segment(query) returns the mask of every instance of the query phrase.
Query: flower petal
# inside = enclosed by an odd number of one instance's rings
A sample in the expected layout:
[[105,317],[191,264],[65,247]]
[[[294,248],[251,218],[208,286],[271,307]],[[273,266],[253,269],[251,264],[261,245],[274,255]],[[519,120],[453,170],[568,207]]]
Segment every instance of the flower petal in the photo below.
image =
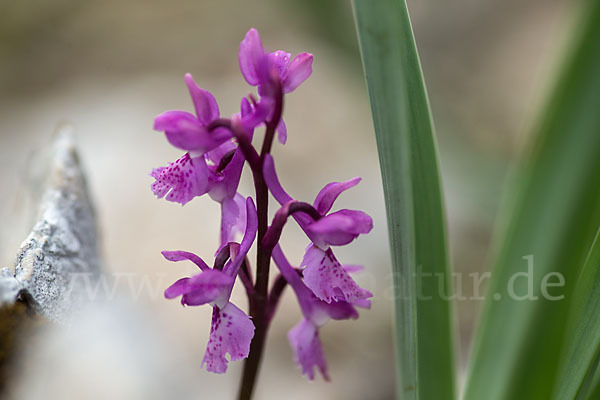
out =
[[357,185],[361,181],[361,177],[356,177],[344,182],[333,182],[326,185],[317,195],[313,204],[314,206],[321,215],[324,215],[331,210],[333,204],[339,195],[345,191]]
[[206,271],[211,268],[198,256],[190,252],[184,251],[162,251],[161,253],[167,260],[175,262],[187,260],[191,261],[198,266],[201,270]]
[[168,111],[159,115],[155,118],[154,129],[158,131],[163,131],[168,141],[175,147],[200,155],[212,150],[232,137],[232,133],[228,130],[224,128],[217,128],[210,133],[206,128],[196,117],[189,113],[182,111]]
[[303,375],[307,376],[309,380],[314,380],[314,367],[318,368],[325,380],[329,381],[329,376],[327,370],[327,366],[317,328],[309,320],[303,319],[300,323],[290,330],[288,334],[288,338],[295,355],[295,361],[302,369]]
[[208,189],[208,176],[209,172],[203,158],[202,157],[192,158],[187,153],[179,159],[165,167],[160,167],[153,170],[150,175],[157,180],[150,186],[155,195],[159,198],[166,196],[166,200],[179,203],[184,205],[195,197],[207,193]]
[[275,170],[273,158],[270,154],[266,154],[263,166],[263,172],[266,183],[271,192],[277,201],[282,205],[290,201],[294,200],[282,187],[279,181]]
[[183,111],[174,110],[164,112],[155,117],[153,129],[157,131],[176,131],[189,126],[200,129],[201,125],[196,117],[191,113]]
[[205,158],[209,161],[216,165],[218,165],[222,158],[224,156],[232,150],[237,149],[237,144],[234,140],[230,139],[205,154]]
[[189,286],[189,280],[191,279],[186,277],[178,280],[166,289],[164,293],[165,298],[172,299],[182,295],[186,292]]
[[258,227],[258,217],[254,203],[251,197],[246,198],[246,214],[247,218],[244,236],[240,244],[239,251],[233,260],[230,259],[228,263],[224,266],[223,271],[233,277],[237,276],[240,267],[252,245],[256,236]]
[[219,307],[225,306],[228,301],[230,290],[234,283],[234,279],[220,270],[210,269],[190,278],[187,282],[187,287],[182,298],[182,304],[192,306],[201,305],[211,303]]
[[261,97],[257,103],[253,105],[249,103],[243,107],[247,109],[240,114],[242,114],[241,123],[245,130],[252,135],[254,128],[264,123],[272,112],[274,105],[274,100],[269,97]]
[[[279,181],[275,170],[273,158],[270,154],[266,154],[263,166],[263,172],[266,183],[273,196],[282,205],[294,200],[282,187]],[[294,219],[296,220],[303,229],[309,224],[313,222],[312,218],[304,213],[298,212],[293,214]]]
[[228,361],[225,355],[229,353],[231,361],[239,360],[247,357],[249,353],[250,344],[253,337],[255,328],[250,318],[241,310],[231,303],[227,303],[223,310],[216,307],[213,308],[213,312],[211,328],[208,345],[202,362],[202,366],[206,365],[207,371],[218,373],[226,373]]
[[304,229],[315,245],[325,249],[329,245],[344,245],[349,243],[355,239],[358,235],[370,232],[373,226],[372,220],[365,212],[354,210],[342,210],[327,215],[316,221],[311,223]]
[[313,55],[309,53],[304,52],[297,55],[290,63],[285,74],[282,82],[284,91],[286,93],[292,92],[294,90],[312,74]]
[[305,267],[303,271],[304,282],[318,298],[328,303],[336,301],[344,300],[349,303],[353,303],[358,300],[372,297],[372,293],[367,290],[360,288],[356,283],[344,269],[335,257],[330,249],[324,251],[312,244],[307,249],[300,267]]
[[237,239],[238,235],[243,234],[246,228],[246,222],[247,218],[246,214],[245,199],[242,195],[237,194],[232,198],[226,198],[221,204],[221,246],[222,246],[230,242],[236,242],[240,239]]
[[242,150],[238,148],[233,155],[232,159],[222,171],[214,176],[216,177],[209,193],[212,199],[216,201],[221,202],[228,198],[233,198],[237,192],[245,160]]
[[287,128],[283,118],[281,118],[276,128],[278,136],[278,139],[281,144],[285,144],[287,140]]
[[261,62],[265,55],[260,36],[257,30],[252,27],[246,34],[240,45],[238,55],[239,63],[242,74],[249,85],[256,86],[260,83],[258,69]]
[[[315,298],[316,303],[315,308],[319,309],[323,312],[327,314],[330,319],[338,320],[357,319],[359,316],[358,312],[353,305],[355,305],[342,300],[329,303]],[[316,324],[318,327],[319,325],[317,322]]]
[[252,106],[249,100],[245,97],[241,99],[241,108],[240,106],[241,113],[240,113],[242,118],[247,116],[252,113]]
[[345,264],[347,265],[343,265],[344,270],[350,274],[364,271],[364,266],[360,265],[353,265]]
[[282,80],[285,74],[291,58],[291,54],[282,50],[278,50],[267,55],[268,56],[271,68],[273,68]]
[[187,73],[185,76],[185,81],[193,101],[198,121],[204,125],[209,125],[214,120],[219,118],[219,110],[218,105],[214,97],[210,92],[198,87],[191,74]]

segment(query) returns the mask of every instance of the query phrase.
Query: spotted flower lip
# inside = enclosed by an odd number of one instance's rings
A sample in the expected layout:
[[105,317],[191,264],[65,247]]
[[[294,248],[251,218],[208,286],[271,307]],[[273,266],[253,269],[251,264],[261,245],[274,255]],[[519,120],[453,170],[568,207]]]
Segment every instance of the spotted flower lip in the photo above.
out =
[[151,186],[152,191],[158,198],[162,198],[166,196],[166,200],[184,205],[190,201],[195,197],[207,193],[209,186],[208,171],[203,157],[191,158],[188,152],[180,158],[164,167],[155,168],[150,175],[156,180]]
[[307,249],[300,267],[304,267],[303,272],[304,282],[318,298],[328,303],[335,302],[342,300],[351,303],[372,297],[372,293],[358,286],[334,255],[331,249],[323,250],[316,246],[311,244]]

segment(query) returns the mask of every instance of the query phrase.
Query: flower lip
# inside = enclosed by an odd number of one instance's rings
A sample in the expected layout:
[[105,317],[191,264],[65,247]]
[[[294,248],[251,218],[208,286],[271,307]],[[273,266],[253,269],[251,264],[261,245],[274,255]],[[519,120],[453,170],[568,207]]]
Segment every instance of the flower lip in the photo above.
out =
[[307,376],[309,380],[313,380],[315,376],[314,371],[315,366],[319,370],[326,381],[330,380],[324,355],[321,342],[318,334],[318,330],[310,321],[303,319],[300,323],[293,328],[288,334],[288,339],[293,349],[296,363],[302,368],[303,374]]
[[153,192],[159,199],[166,196],[166,200],[179,203],[184,205],[195,197],[203,195],[208,191],[209,185],[208,170],[205,162],[202,157],[196,158],[191,158],[188,152],[174,162],[170,163],[165,167],[160,167],[153,170],[150,175],[155,178],[155,182],[150,186]]
[[335,257],[331,249],[325,251],[311,243],[307,249],[301,264],[303,271],[304,282],[318,298],[328,303],[336,301],[344,300],[349,303],[353,303],[358,300],[367,299],[373,296],[370,291],[360,288]]
[[206,367],[207,371],[221,374],[226,372],[228,361],[225,354],[229,353],[230,361],[236,361],[247,357],[250,350],[250,344],[254,334],[255,328],[250,318],[241,310],[232,303],[228,302],[223,308],[213,307],[213,313],[209,341],[201,365]]

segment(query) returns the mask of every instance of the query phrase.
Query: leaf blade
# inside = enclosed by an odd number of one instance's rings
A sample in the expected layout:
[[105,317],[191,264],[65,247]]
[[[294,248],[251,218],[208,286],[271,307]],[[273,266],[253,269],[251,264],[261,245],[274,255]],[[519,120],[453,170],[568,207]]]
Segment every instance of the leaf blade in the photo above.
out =
[[540,297],[541,284],[548,273],[560,271],[566,282],[564,289],[565,300],[553,302],[543,299],[538,301],[518,302],[505,297],[498,302],[488,295],[474,343],[464,399],[477,400],[484,398],[491,400],[520,398],[535,399],[547,399],[551,397],[559,361],[560,351],[565,339],[565,322],[575,281],[584,263],[600,220],[600,134],[600,77],[596,72],[600,67],[600,28],[596,22],[600,16],[600,2],[588,1],[584,22],[568,60],[537,128],[534,145],[522,162],[514,178],[512,203],[504,210],[510,212],[509,223],[503,230],[489,289],[491,294],[500,293],[507,288],[511,278],[523,270],[522,256],[532,255],[535,261],[532,279],[535,288],[532,295]]
[[455,394],[454,371],[454,344],[450,303],[439,294],[438,283],[435,279],[417,281],[416,273],[431,274],[441,280],[445,294],[450,294],[450,289],[443,209],[435,139],[424,82],[405,0],[353,0],[355,19],[374,123],[383,180],[395,283],[396,287],[397,393],[402,399],[438,400],[453,399]]
[[570,310],[570,319],[566,336],[569,339],[563,352],[555,385],[553,398],[563,400],[575,399],[581,391],[581,395],[586,391],[583,385],[587,377],[594,374],[595,366],[600,348],[600,321],[597,317],[600,313],[600,231],[599,229],[576,286]]

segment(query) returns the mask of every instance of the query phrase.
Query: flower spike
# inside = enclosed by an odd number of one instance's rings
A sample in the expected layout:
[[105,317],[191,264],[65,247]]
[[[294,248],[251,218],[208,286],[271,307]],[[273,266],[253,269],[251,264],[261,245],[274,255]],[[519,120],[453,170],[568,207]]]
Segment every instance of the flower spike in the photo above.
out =
[[[287,140],[287,127],[283,119],[284,97],[299,87],[312,73],[313,55],[304,51],[294,56],[284,50],[266,51],[257,30],[252,28],[246,34],[239,46],[238,59],[242,77],[257,90],[241,99],[240,110],[230,118],[221,117],[218,104],[212,93],[198,86],[191,74],[185,74],[184,80],[190,95],[195,113],[178,110],[167,111],[154,118],[154,129],[164,133],[168,143],[185,152],[178,160],[153,170],[150,175],[155,179],[150,188],[157,197],[184,205],[195,198],[206,194],[220,205],[221,215],[219,242],[212,267],[196,254],[185,251],[162,251],[164,258],[172,262],[189,261],[199,267],[198,273],[177,280],[164,291],[166,299],[180,298],[182,306],[212,306],[212,317],[209,338],[200,366],[215,373],[225,373],[230,362],[245,358],[241,399],[251,396],[268,328],[287,285],[292,288],[303,316],[288,334],[288,339],[294,353],[294,359],[306,377],[311,380],[320,373],[326,381],[330,379],[319,330],[329,320],[358,319],[358,308],[370,308],[372,294],[358,285],[351,276],[359,267],[340,264],[333,253],[332,246],[348,245],[359,236],[371,232],[373,220],[362,211],[345,209],[332,211],[334,203],[341,194],[359,183],[361,178],[327,184],[311,203],[295,200],[279,183],[271,153],[275,135],[283,145]],[[292,267],[281,250],[280,242],[284,228],[291,215],[311,241],[298,267]],[[257,201],[238,192],[243,169],[247,165],[251,169]],[[248,314],[231,302],[232,290],[239,276],[248,297]],[[269,226],[269,191],[281,205]],[[271,258],[281,272],[269,289],[269,271]],[[256,148],[253,142],[255,129],[265,128],[262,145]],[[256,270],[252,271],[251,261],[247,257],[254,243],[257,247]]]

